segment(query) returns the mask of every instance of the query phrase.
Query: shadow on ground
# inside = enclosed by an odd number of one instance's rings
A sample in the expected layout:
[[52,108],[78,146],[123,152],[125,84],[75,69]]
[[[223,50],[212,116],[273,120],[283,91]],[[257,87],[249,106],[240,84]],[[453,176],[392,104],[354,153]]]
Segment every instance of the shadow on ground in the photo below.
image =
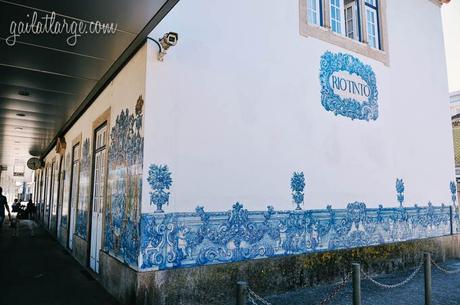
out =
[[18,228],[17,236],[13,236],[13,230],[9,228],[7,221],[3,226],[0,236],[0,305],[120,305],[117,301],[80,265],[73,259],[71,255],[42,229],[30,220],[22,220]]

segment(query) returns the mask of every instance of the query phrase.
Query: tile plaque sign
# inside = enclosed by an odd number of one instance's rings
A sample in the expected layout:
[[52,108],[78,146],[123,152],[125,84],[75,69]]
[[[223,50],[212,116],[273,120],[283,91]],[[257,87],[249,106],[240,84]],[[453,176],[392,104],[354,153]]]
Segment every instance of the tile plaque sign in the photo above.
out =
[[351,55],[342,53],[334,53],[327,51],[321,56],[320,65],[321,103],[326,110],[332,112],[336,115],[348,117],[352,119],[369,121],[378,119],[379,114],[378,109],[378,93],[375,74],[370,65],[365,64],[355,57]]

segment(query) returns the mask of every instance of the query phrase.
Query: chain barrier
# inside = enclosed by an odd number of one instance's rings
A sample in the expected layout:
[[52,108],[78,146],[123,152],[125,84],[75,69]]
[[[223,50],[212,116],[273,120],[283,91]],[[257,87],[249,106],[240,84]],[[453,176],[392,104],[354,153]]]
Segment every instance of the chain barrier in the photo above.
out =
[[248,300],[252,303],[250,304],[257,305],[258,305],[255,300],[254,300],[250,294],[248,294]]
[[379,282],[376,280],[372,278],[365,272],[361,268],[361,271],[364,276],[364,277],[377,286],[381,288],[390,289],[401,287],[403,286],[412,280],[417,274],[421,269],[423,265],[423,258],[417,267],[413,272],[413,273],[409,275],[406,279],[401,282],[394,284],[386,284]]
[[264,299],[258,295],[252,290],[248,287],[248,298],[250,302],[254,305],[258,305],[258,302],[257,304],[256,300],[260,302],[265,305],[272,305],[272,304]]
[[438,269],[444,273],[447,274],[455,274],[460,273],[460,269],[450,270],[448,270],[444,268],[439,265],[432,259],[431,260],[432,264]]
[[[388,289],[392,289],[401,287],[405,285],[411,281],[419,273],[422,268],[424,264],[424,260],[422,258],[420,262],[416,268],[407,278],[400,282],[395,284],[385,284],[378,281],[373,278],[368,274],[361,268],[361,272],[364,278],[369,280],[372,283],[381,288]],[[346,284],[350,282],[351,272],[348,272],[343,279],[322,301],[317,304],[320,305],[326,305],[336,297],[339,292],[343,290]],[[247,296],[250,304],[255,305],[263,304],[264,305],[272,305],[272,304],[257,294],[252,290],[249,287],[247,288],[248,294]],[[460,269],[450,270],[446,269],[438,264],[431,258],[431,263],[439,270],[446,274],[456,274],[460,273]]]
[[335,298],[338,293],[344,288],[349,281],[351,276],[351,272],[347,273],[341,283],[336,286],[329,295],[320,302],[319,301],[318,305],[323,305],[328,304],[331,300]]
[[[351,275],[351,271],[347,274],[346,274],[342,281],[333,289],[329,295],[320,302],[319,301],[318,305],[323,305],[327,304],[336,297],[336,296],[346,285],[346,284],[350,282]],[[265,305],[272,305],[272,304],[260,296],[258,295],[252,290],[248,287],[248,299],[251,303],[253,305],[258,305],[257,301]]]

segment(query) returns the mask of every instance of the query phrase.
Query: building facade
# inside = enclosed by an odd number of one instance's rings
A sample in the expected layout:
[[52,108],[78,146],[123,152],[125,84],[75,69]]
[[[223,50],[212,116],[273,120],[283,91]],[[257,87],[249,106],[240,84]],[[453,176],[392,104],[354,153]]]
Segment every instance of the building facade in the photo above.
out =
[[440,8],[440,2],[425,0],[317,0],[212,2],[208,0],[180,1],[151,34],[154,39],[172,31],[179,33],[179,42],[159,61],[159,45],[149,40],[101,93],[89,108],[60,140],[55,150],[44,156],[45,166],[36,172],[36,195],[42,222],[81,263],[92,270],[106,287],[126,304],[152,293],[151,303],[168,304],[160,297],[163,272],[246,261],[444,236],[457,233],[456,187],[449,111],[441,101],[449,101]]
[[450,96],[450,101],[449,106],[451,113],[452,125],[453,141],[454,145],[455,163],[455,168],[457,183],[460,178],[460,92],[453,92]]
[[451,114],[451,116],[454,116],[460,113],[460,92],[457,91],[450,94],[450,102],[449,106]]

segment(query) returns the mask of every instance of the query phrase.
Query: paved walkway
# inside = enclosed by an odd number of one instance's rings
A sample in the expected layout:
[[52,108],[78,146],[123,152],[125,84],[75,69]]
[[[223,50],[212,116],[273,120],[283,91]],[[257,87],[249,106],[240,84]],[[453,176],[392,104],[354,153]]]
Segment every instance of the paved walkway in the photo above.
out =
[[[401,288],[387,289],[377,287],[368,280],[362,278],[362,305],[424,305],[424,276],[423,267],[413,280]],[[460,304],[460,273],[450,275],[442,273],[432,265],[432,295],[433,305],[456,305]],[[267,296],[266,298],[272,305],[309,305],[317,304],[327,296],[336,286],[332,284],[313,288],[306,288],[283,294],[272,296]],[[336,296],[329,304],[342,305],[348,305],[352,304],[352,286],[350,282]],[[413,270],[410,271],[377,277],[377,281],[387,284],[394,284],[402,281],[410,275]],[[460,261],[450,261],[440,265],[446,269],[453,270],[460,268]]]
[[[106,292],[103,287],[54,240],[42,229],[38,227],[31,221],[21,221],[17,237],[13,236],[12,231],[5,223],[0,234],[0,305],[7,305],[118,305],[115,299]],[[32,228],[35,236],[30,236]]]

